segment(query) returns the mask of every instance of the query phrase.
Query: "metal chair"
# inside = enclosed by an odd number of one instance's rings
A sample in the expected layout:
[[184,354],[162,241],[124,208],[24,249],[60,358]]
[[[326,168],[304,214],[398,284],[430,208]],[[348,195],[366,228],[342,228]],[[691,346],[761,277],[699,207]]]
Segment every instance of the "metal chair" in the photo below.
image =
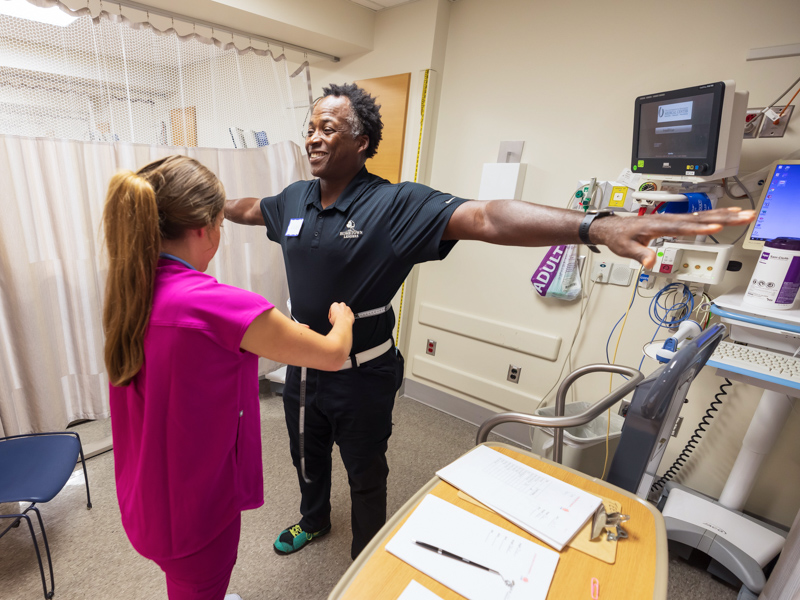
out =
[[[36,504],[52,500],[62,489],[72,474],[79,458],[82,465],[86,487],[88,509],[92,508],[83,451],[78,434],[74,432],[52,432],[10,436],[0,439],[0,503],[31,503],[23,511],[13,514],[0,514],[0,519],[12,519],[11,523],[0,534],[0,539],[13,527],[17,527],[22,519],[26,520],[32,538],[39,566],[45,598],[50,599],[54,594],[54,579],[51,557],[42,517]],[[42,558],[28,511],[36,513],[42,535],[50,573],[50,592],[47,588]]]
[[[563,445],[563,428],[579,426],[589,422],[633,391],[633,396],[627,412],[617,449],[605,480],[642,498],[647,498],[664,452],[691,383],[726,334],[725,325],[715,324],[704,331],[701,335],[685,344],[668,363],[660,367],[646,378],[636,369],[617,365],[599,364],[588,365],[575,370],[564,379],[557,391],[554,417],[545,417],[512,412],[496,414],[480,426],[475,444],[485,443],[491,429],[502,423],[511,422],[554,429],[553,461],[561,464]],[[572,384],[585,375],[598,372],[615,373],[630,377],[627,381],[581,413],[563,417],[566,395]]]

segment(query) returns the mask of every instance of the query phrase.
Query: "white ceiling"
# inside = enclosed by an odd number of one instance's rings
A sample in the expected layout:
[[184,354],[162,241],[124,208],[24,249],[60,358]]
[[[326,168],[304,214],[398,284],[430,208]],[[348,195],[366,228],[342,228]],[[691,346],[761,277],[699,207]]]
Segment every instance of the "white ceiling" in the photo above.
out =
[[404,4],[414,2],[417,0],[350,0],[350,1],[375,11],[378,11]]

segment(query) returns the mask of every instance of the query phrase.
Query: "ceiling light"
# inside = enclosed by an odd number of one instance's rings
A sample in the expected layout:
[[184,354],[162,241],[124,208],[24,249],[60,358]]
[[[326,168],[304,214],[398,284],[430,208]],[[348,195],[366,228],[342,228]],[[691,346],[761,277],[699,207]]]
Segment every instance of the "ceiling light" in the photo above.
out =
[[69,25],[78,18],[70,16],[57,7],[41,8],[33,5],[24,0],[0,0],[0,14],[62,27]]

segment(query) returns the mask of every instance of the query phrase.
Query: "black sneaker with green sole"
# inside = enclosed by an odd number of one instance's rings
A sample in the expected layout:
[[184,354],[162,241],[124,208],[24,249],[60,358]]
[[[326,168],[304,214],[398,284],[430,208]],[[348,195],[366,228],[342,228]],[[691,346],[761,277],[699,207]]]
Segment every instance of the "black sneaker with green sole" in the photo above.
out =
[[280,555],[287,555],[299,551],[313,540],[329,533],[331,529],[330,525],[314,533],[304,531],[299,524],[293,526],[282,531],[274,543],[273,548],[276,553]]

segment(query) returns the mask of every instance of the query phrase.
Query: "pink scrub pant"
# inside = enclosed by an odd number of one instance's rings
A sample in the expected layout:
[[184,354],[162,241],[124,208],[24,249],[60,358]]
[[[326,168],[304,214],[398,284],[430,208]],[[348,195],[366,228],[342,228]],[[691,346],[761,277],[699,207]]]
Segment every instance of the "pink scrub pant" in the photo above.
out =
[[164,572],[166,576],[168,596],[169,600],[223,600],[227,590],[231,575],[237,556],[241,525],[241,518],[239,514],[222,533],[204,548],[193,554],[182,558],[155,561]]

